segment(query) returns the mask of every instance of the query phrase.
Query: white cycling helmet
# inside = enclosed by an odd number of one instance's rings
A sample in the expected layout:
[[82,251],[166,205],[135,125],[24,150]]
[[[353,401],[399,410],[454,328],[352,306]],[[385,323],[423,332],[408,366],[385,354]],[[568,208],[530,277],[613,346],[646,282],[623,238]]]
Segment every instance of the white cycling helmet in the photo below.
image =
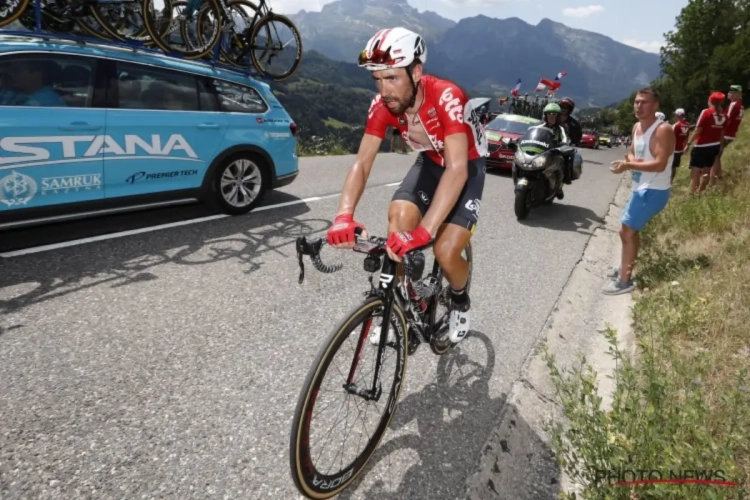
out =
[[679,108],[675,110],[674,114],[677,115],[681,116],[685,116],[685,112],[683,108]]
[[396,68],[406,68],[418,59],[423,65],[426,61],[426,44],[423,37],[403,27],[379,30],[368,42],[365,48],[359,55],[358,66],[363,67],[371,71],[378,71]]
[[664,121],[666,120],[666,116],[661,112],[656,112],[655,115],[657,119]]

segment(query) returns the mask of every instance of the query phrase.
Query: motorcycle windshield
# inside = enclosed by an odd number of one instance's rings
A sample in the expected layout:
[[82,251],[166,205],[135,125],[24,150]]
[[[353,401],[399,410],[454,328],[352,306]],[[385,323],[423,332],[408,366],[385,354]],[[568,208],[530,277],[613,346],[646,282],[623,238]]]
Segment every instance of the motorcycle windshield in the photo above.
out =
[[554,133],[551,129],[541,126],[529,128],[518,142],[519,149],[528,155],[535,155],[540,154],[554,147]]

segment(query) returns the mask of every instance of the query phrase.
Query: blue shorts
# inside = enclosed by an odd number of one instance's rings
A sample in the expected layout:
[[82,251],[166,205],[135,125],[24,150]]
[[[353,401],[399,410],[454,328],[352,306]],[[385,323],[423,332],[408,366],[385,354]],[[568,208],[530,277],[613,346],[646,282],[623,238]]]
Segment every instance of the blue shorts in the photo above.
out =
[[637,231],[641,231],[648,222],[665,208],[670,197],[670,190],[647,189],[640,191],[636,191],[632,193],[630,198],[621,215],[620,220],[622,224],[630,227]]

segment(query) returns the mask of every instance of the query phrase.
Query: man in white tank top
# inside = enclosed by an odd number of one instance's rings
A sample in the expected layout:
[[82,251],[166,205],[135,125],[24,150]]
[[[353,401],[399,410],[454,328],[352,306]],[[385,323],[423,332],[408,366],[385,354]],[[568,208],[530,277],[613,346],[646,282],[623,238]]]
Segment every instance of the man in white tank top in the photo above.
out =
[[612,162],[611,171],[616,174],[632,169],[632,191],[631,196],[621,215],[621,224],[620,235],[622,244],[621,267],[609,275],[610,280],[603,286],[603,294],[612,295],[630,292],[635,288],[632,273],[640,245],[639,233],[651,219],[665,208],[670,197],[671,179],[671,160],[675,146],[675,136],[673,128],[666,122],[657,118],[656,113],[659,106],[659,94],[654,88],[645,88],[638,91],[635,98],[634,107],[636,117],[640,120],[633,126],[631,147],[624,160]]

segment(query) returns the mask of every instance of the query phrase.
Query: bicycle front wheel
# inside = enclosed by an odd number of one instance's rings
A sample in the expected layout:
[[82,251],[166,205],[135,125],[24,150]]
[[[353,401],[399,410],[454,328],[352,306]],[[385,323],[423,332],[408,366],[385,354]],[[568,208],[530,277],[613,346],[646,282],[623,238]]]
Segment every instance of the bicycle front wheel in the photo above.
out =
[[[333,497],[350,485],[362,471],[378,445],[394,413],[406,370],[407,335],[407,323],[403,312],[394,301],[387,330],[394,333],[394,341],[384,346],[378,379],[383,390],[377,400],[369,400],[358,394],[371,388],[377,354],[379,347],[370,343],[368,337],[375,324],[381,324],[381,335],[386,335],[383,318],[384,302],[381,297],[372,297],[356,307],[334,331],[319,352],[305,381],[295,411],[290,442],[290,465],[295,485],[305,497],[318,500]],[[350,437],[344,435],[361,422],[362,429],[354,434],[351,440],[357,449],[350,454],[344,451]],[[327,383],[328,389],[321,388],[331,366],[336,366],[330,375],[338,375],[338,380]],[[369,410],[373,407],[383,414],[367,423]],[[322,416],[320,412],[337,409],[346,415]],[[367,370],[366,358],[372,358],[372,371]],[[358,391],[344,389],[347,384],[357,385]],[[347,353],[339,353],[345,347],[353,348]],[[368,438],[363,433],[374,430],[373,435]],[[330,468],[323,462],[330,457]],[[322,442],[318,444],[313,439],[320,437]],[[342,402],[332,401],[338,395]],[[353,421],[348,423],[345,417],[351,417]]]
[[258,72],[277,81],[285,80],[294,74],[301,61],[302,55],[302,41],[299,31],[290,19],[281,15],[271,13],[261,19],[253,29],[250,39],[250,56],[253,65]]

